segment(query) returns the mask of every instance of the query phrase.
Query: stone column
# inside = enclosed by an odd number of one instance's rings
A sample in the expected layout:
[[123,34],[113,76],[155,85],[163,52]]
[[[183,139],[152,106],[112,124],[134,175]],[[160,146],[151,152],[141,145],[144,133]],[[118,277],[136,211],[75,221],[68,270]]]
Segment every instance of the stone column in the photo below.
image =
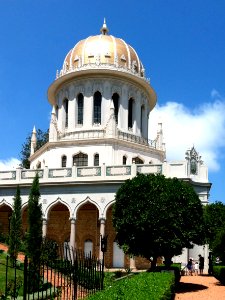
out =
[[70,248],[71,246],[74,250],[75,248],[75,229],[76,219],[74,218],[70,218],[71,224],[70,239]]
[[57,122],[58,130],[62,132],[63,128],[63,110],[62,101],[60,97],[60,100],[58,104],[58,120]]
[[131,271],[136,270],[136,268],[135,257],[133,256],[131,257],[130,258],[130,267]]
[[69,101],[68,104],[68,130],[71,131],[75,129],[75,99],[73,99]]
[[45,238],[47,234],[47,220],[48,219],[44,218],[42,220],[42,237]]
[[106,219],[102,218],[100,218],[100,241],[99,246],[100,244],[99,249],[99,259],[102,260],[103,258],[103,254],[101,250],[101,236],[103,237],[105,234],[105,225]]
[[91,83],[86,83],[84,97],[84,107],[83,114],[84,118],[83,122],[83,126],[85,129],[89,129],[92,128],[93,124],[93,99],[92,88]]

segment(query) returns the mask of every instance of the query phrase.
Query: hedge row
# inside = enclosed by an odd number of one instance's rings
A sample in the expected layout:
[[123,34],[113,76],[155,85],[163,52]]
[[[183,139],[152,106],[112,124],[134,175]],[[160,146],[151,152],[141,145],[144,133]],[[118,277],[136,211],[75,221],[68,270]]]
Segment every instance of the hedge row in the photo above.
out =
[[225,266],[213,266],[213,274],[215,278],[219,280],[222,284],[225,284]]
[[116,282],[110,287],[93,295],[88,297],[88,300],[122,300],[126,300],[130,299],[135,300],[171,300],[174,293],[175,283],[174,275],[171,273],[158,273],[144,272],[139,274]]

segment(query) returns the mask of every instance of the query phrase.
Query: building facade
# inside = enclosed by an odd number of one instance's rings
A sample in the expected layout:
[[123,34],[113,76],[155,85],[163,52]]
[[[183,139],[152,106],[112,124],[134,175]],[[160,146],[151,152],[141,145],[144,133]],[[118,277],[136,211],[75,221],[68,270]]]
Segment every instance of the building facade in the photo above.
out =
[[[30,169],[23,169],[19,167],[15,170],[9,171],[0,171],[0,232],[8,233],[13,200],[17,184],[21,189],[22,203],[23,231],[27,231],[27,207],[29,191],[34,175],[38,172],[40,179],[40,187],[43,216],[43,236],[53,239],[60,243],[67,242],[72,246],[94,254],[101,259],[100,242],[100,235],[108,234],[108,250],[106,254],[106,267],[130,267],[146,268],[150,263],[140,258],[131,259],[123,254],[115,240],[116,234],[112,224],[112,208],[116,191],[125,180],[133,177],[138,173],[161,173],[168,177],[177,177],[192,184],[203,204],[207,204],[210,187],[207,169],[194,147],[186,152],[186,156],[183,161],[166,162],[165,146],[163,139],[162,124],[158,123],[158,130],[155,140],[148,140],[148,123],[152,110],[156,103],[156,94],[145,75],[144,67],[135,50],[123,40],[108,34],[108,29],[104,21],[100,35],[92,36],[78,42],[69,52],[66,56],[61,70],[56,74],[56,78],[48,90],[48,99],[52,107],[51,119],[49,129],[49,142],[36,151],[36,132],[34,127],[31,142]],[[205,248],[200,247],[190,253],[186,250],[177,260],[186,262],[188,256],[207,255]]]

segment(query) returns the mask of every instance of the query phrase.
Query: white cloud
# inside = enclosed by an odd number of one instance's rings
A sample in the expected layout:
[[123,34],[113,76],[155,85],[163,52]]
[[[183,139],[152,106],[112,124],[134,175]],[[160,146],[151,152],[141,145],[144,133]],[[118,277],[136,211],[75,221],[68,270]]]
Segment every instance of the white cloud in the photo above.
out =
[[0,169],[1,171],[8,170],[12,170],[16,168],[21,163],[18,159],[14,158],[10,158],[5,160],[0,160]]
[[205,103],[193,110],[189,109],[182,104],[175,102],[168,102],[164,105],[155,108],[150,115],[150,125],[149,130],[151,139],[155,139],[157,128],[157,124],[160,120],[163,124],[164,143],[166,143],[167,159],[172,160],[184,159],[186,150],[194,145],[196,149],[202,157],[203,161],[208,165],[210,171],[218,171],[220,167],[219,158],[225,151],[225,101],[217,91],[214,90],[211,92],[212,102]]

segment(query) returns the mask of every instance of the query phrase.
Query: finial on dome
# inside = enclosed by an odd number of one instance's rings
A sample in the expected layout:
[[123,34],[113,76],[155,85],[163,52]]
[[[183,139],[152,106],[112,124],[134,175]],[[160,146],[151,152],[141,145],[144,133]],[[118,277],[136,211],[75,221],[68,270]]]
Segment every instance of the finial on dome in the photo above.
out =
[[104,22],[102,28],[100,30],[102,34],[103,35],[107,35],[109,31],[108,27],[107,27],[105,18],[104,17]]

